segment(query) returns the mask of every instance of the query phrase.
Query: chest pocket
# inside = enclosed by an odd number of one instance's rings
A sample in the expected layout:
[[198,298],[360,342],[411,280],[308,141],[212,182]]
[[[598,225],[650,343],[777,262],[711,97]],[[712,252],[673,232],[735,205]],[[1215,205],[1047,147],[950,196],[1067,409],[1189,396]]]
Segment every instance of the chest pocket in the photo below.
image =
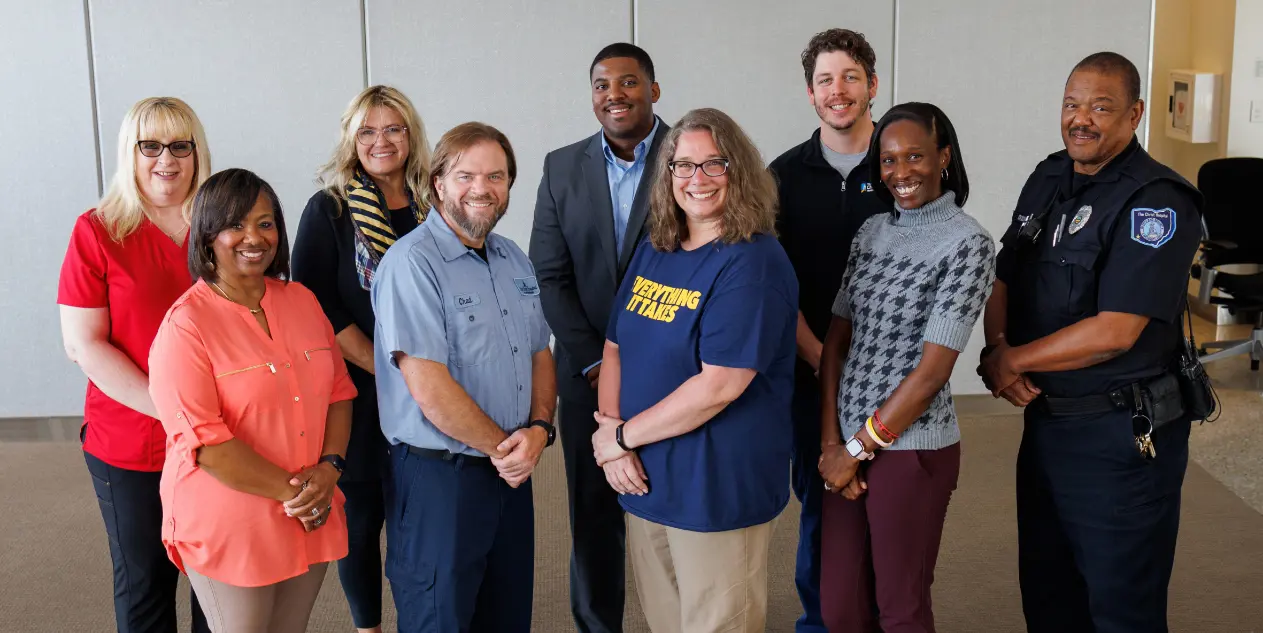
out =
[[1101,257],[1101,246],[1092,235],[1082,235],[1083,241],[1077,244],[1075,239],[1044,250],[1039,258],[1040,278],[1038,287],[1041,300],[1037,301],[1041,310],[1047,310],[1054,314],[1061,314],[1077,320],[1097,314],[1098,277]]
[[499,314],[496,309],[494,297],[483,297],[476,293],[468,293],[448,296],[449,351],[449,364],[460,367],[470,367],[493,362],[495,345],[504,339],[504,328]]

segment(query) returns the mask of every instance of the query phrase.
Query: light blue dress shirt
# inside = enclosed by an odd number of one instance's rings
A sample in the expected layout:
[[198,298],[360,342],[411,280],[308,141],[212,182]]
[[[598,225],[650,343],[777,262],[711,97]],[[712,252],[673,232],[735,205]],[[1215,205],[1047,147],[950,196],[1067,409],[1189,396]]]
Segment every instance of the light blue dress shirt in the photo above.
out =
[[[647,155],[659,128],[659,121],[655,118],[654,125],[648,136],[635,146],[633,161],[627,162],[615,156],[604,134],[601,134],[602,147],[606,162],[607,176],[611,198],[615,231],[616,258],[621,255],[631,209],[641,180],[646,169]],[[599,360],[584,368],[582,373],[586,375],[591,369],[602,363]]]
[[654,125],[648,136],[635,146],[633,161],[628,162],[618,158],[609,145],[604,133],[601,134],[602,148],[606,161],[608,182],[611,196],[615,233],[616,257],[622,253],[624,240],[631,210],[638,188],[646,168],[647,157],[660,123],[655,119]]
[[383,258],[377,270],[371,293],[376,320],[374,340],[376,385],[382,431],[391,444],[405,443],[413,446],[478,456],[484,454],[442,433],[421,412],[392,356],[396,352],[446,365],[454,380],[499,427],[509,433],[529,423],[532,388],[532,355],[548,347],[551,334],[543,315],[534,268],[525,254],[512,240],[493,233],[485,240],[487,262],[462,243],[439,213],[432,208],[423,224],[397,241]]

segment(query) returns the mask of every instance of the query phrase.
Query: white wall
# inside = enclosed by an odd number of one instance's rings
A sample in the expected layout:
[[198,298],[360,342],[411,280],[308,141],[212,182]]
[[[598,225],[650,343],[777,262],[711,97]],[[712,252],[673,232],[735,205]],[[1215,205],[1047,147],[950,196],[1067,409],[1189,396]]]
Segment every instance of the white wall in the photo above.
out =
[[[0,416],[75,415],[81,411],[83,379],[61,352],[54,288],[72,221],[99,198],[98,180],[112,174],[118,123],[129,105],[145,96],[172,95],[186,99],[204,120],[215,169],[239,166],[255,170],[276,187],[296,229],[298,211],[313,190],[312,175],[332,150],[342,109],[366,83],[392,83],[410,95],[423,116],[432,143],[455,123],[479,119],[505,130],[519,155],[519,178],[500,232],[526,245],[543,155],[599,129],[591,109],[586,71],[593,55],[607,42],[635,40],[654,56],[663,95],[659,110],[669,122],[693,107],[725,108],[751,134],[768,160],[807,137],[818,122],[806,99],[798,53],[813,33],[835,25],[865,32],[878,52],[878,115],[895,100],[930,100],[945,108],[959,129],[974,188],[968,209],[998,236],[1025,175],[1040,157],[1059,148],[1057,106],[1066,74],[1075,61],[1095,50],[1114,49],[1132,58],[1147,78],[1149,0],[1121,0],[1104,5],[1087,0],[1051,5],[993,0],[877,0],[810,0],[772,5],[758,0],[601,0],[443,2],[439,0],[223,0],[193,3],[90,0],[0,1],[0,53],[6,61],[0,72],[0,167],[11,176],[0,183],[7,240],[0,280],[0,375]],[[958,393],[980,392],[971,365],[981,338],[977,336],[954,381]]]
[[653,54],[662,96],[656,111],[672,123],[693,107],[715,107],[731,115],[759,146],[767,162],[807,139],[820,123],[809,100],[799,55],[813,34],[839,25],[864,34],[877,54],[878,93],[873,114],[878,117],[891,105],[891,65],[894,49],[894,0],[804,0],[778,5],[772,16],[763,2],[729,3],[722,14],[715,15],[713,3],[696,0],[643,0],[638,3],[637,43]]
[[66,360],[60,339],[56,294],[61,262],[75,218],[95,202],[98,190],[87,36],[82,0],[52,0],[40,2],[5,1],[0,13],[0,115],[0,169],[6,176],[0,179],[0,231],[5,244],[0,250],[0,359],[0,416],[71,414],[81,410],[85,383],[77,368]]
[[1263,63],[1263,0],[1237,0],[1229,118],[1229,130],[1227,155],[1234,157],[1263,157],[1263,119],[1250,122],[1250,111],[1252,102],[1263,108],[1263,79],[1256,71],[1257,64]]
[[[1138,66],[1143,81],[1141,95],[1147,91],[1150,0],[1066,0],[1055,3],[1013,2],[1009,0],[971,0],[967,3],[924,0],[899,1],[898,59],[894,72],[898,101],[929,101],[941,107],[951,120],[960,138],[960,153],[970,177],[970,196],[966,208],[998,240],[1011,220],[1014,204],[1029,173],[1046,155],[1064,148],[1060,135],[1060,106],[1068,73],[1078,61],[1092,53],[1110,49],[1127,57]],[[974,370],[983,342],[980,322],[954,373],[952,383],[955,393],[982,393],[984,389]]]

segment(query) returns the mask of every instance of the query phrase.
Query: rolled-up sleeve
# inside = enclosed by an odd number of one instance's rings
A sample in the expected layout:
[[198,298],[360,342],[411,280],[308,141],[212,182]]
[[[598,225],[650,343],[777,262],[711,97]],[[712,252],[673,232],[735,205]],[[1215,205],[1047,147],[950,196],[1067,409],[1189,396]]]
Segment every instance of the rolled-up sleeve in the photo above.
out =
[[174,314],[169,316],[160,328],[151,349],[149,358],[150,376],[149,391],[169,440],[169,450],[177,451],[187,463],[195,465],[197,452],[201,447],[220,444],[234,438],[223,418],[213,370],[204,344],[200,336],[187,325],[181,325]]
[[449,353],[443,298],[435,272],[425,260],[402,253],[395,257],[388,253],[378,270],[372,289],[373,306],[376,317],[375,349],[390,355],[391,366],[398,367],[393,355],[396,353],[448,365]]

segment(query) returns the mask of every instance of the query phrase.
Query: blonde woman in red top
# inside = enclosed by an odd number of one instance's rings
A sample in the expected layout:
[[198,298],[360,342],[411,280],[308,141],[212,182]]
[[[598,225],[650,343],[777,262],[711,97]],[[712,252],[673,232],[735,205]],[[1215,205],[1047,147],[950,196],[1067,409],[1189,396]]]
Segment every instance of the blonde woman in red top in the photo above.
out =
[[162,477],[163,541],[173,562],[187,573],[215,633],[254,631],[304,632],[329,562],[346,556],[348,548],[343,494],[337,488],[351,428],[352,400],[356,395],[332,328],[313,293],[289,279],[289,250],[281,207],[272,188],[249,170],[230,169],[209,178],[195,197],[187,268],[198,281],[176,302],[161,325],[150,354],[150,392],[169,441]]
[[[211,173],[210,157],[202,125],[193,110],[179,98],[159,97],[140,100],[127,113],[119,133],[116,170],[104,199],[75,222],[61,272],[58,293],[63,340],[67,354],[89,378],[81,432],[84,454],[106,528],[113,562],[116,627],[122,633],[170,632],[176,629],[175,596],[178,572],[167,559],[161,543],[160,473],[164,458],[166,437],[149,396],[148,351],[165,312],[192,283],[185,263],[189,208],[197,188]],[[192,600],[194,631],[208,631],[196,599]]]

